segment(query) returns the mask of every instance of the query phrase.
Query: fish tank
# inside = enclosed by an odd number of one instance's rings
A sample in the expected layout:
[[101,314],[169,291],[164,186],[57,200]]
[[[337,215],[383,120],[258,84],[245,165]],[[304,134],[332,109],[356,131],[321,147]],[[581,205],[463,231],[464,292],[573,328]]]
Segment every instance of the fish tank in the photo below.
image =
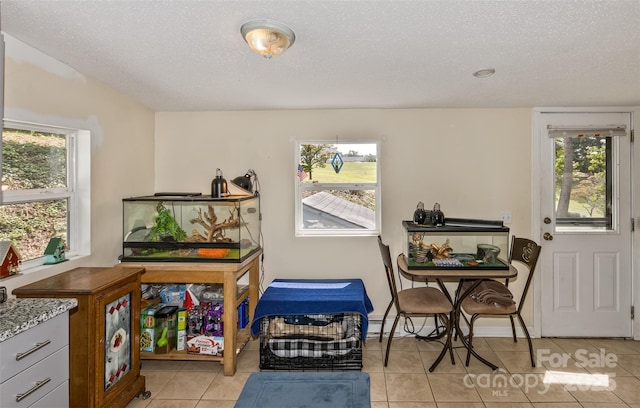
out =
[[123,253],[120,261],[205,262],[242,262],[260,249],[261,221],[259,195],[223,198],[214,198],[200,194],[168,195],[159,195],[135,197],[123,199]]
[[456,218],[446,218],[444,226],[436,226],[417,224],[412,221],[402,221],[404,230],[403,243],[409,269],[440,269],[444,267],[458,269],[480,269],[484,268],[499,269],[508,269],[509,239],[509,228],[504,226],[502,221],[483,220]]

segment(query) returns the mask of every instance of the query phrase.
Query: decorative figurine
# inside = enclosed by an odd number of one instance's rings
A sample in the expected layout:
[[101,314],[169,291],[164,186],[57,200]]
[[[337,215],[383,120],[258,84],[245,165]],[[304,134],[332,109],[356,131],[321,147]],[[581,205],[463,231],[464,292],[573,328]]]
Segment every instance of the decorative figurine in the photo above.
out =
[[336,152],[338,153],[335,153],[331,162],[331,164],[336,174],[338,174],[343,166],[344,162],[340,153],[341,152]]
[[66,261],[65,254],[65,245],[61,237],[55,237],[51,238],[44,252],[44,254],[46,257],[44,264],[47,265],[51,264],[55,264]]
[[2,263],[0,266],[0,277],[6,277],[14,275],[18,273],[19,265],[21,258],[17,251],[13,245],[11,241],[0,241],[0,256],[2,259]]

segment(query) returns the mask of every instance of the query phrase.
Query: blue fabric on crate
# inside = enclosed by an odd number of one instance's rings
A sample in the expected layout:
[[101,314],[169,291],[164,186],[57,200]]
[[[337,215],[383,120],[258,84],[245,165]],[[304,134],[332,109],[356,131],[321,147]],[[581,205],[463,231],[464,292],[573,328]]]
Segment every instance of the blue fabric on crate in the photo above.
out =
[[367,373],[311,372],[258,372],[250,375],[236,403],[234,408],[370,408],[370,378]]
[[359,313],[362,317],[362,341],[366,339],[368,320],[367,315],[373,311],[373,306],[367,294],[363,281],[359,279],[275,279],[267,288],[257,304],[251,326],[251,334],[256,337],[260,332],[260,318],[270,316],[303,315],[349,313]]

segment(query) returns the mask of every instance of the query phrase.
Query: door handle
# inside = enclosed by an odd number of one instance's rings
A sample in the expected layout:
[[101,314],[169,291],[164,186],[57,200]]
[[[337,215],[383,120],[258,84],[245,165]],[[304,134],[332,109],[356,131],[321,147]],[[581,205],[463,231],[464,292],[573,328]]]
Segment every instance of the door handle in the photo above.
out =
[[543,239],[549,241],[553,240],[553,235],[551,235],[551,234],[547,232],[543,234]]

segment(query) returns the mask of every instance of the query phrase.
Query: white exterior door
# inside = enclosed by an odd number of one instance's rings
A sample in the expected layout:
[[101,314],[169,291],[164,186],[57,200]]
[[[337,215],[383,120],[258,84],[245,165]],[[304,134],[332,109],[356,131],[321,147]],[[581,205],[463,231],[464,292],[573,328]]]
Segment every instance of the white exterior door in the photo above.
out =
[[631,113],[588,113],[538,112],[536,118],[535,136],[539,142],[541,167],[540,192],[540,241],[542,249],[539,265],[541,278],[541,336],[626,337],[631,335],[632,326],[631,313],[632,287],[631,255],[632,251],[631,234]]

